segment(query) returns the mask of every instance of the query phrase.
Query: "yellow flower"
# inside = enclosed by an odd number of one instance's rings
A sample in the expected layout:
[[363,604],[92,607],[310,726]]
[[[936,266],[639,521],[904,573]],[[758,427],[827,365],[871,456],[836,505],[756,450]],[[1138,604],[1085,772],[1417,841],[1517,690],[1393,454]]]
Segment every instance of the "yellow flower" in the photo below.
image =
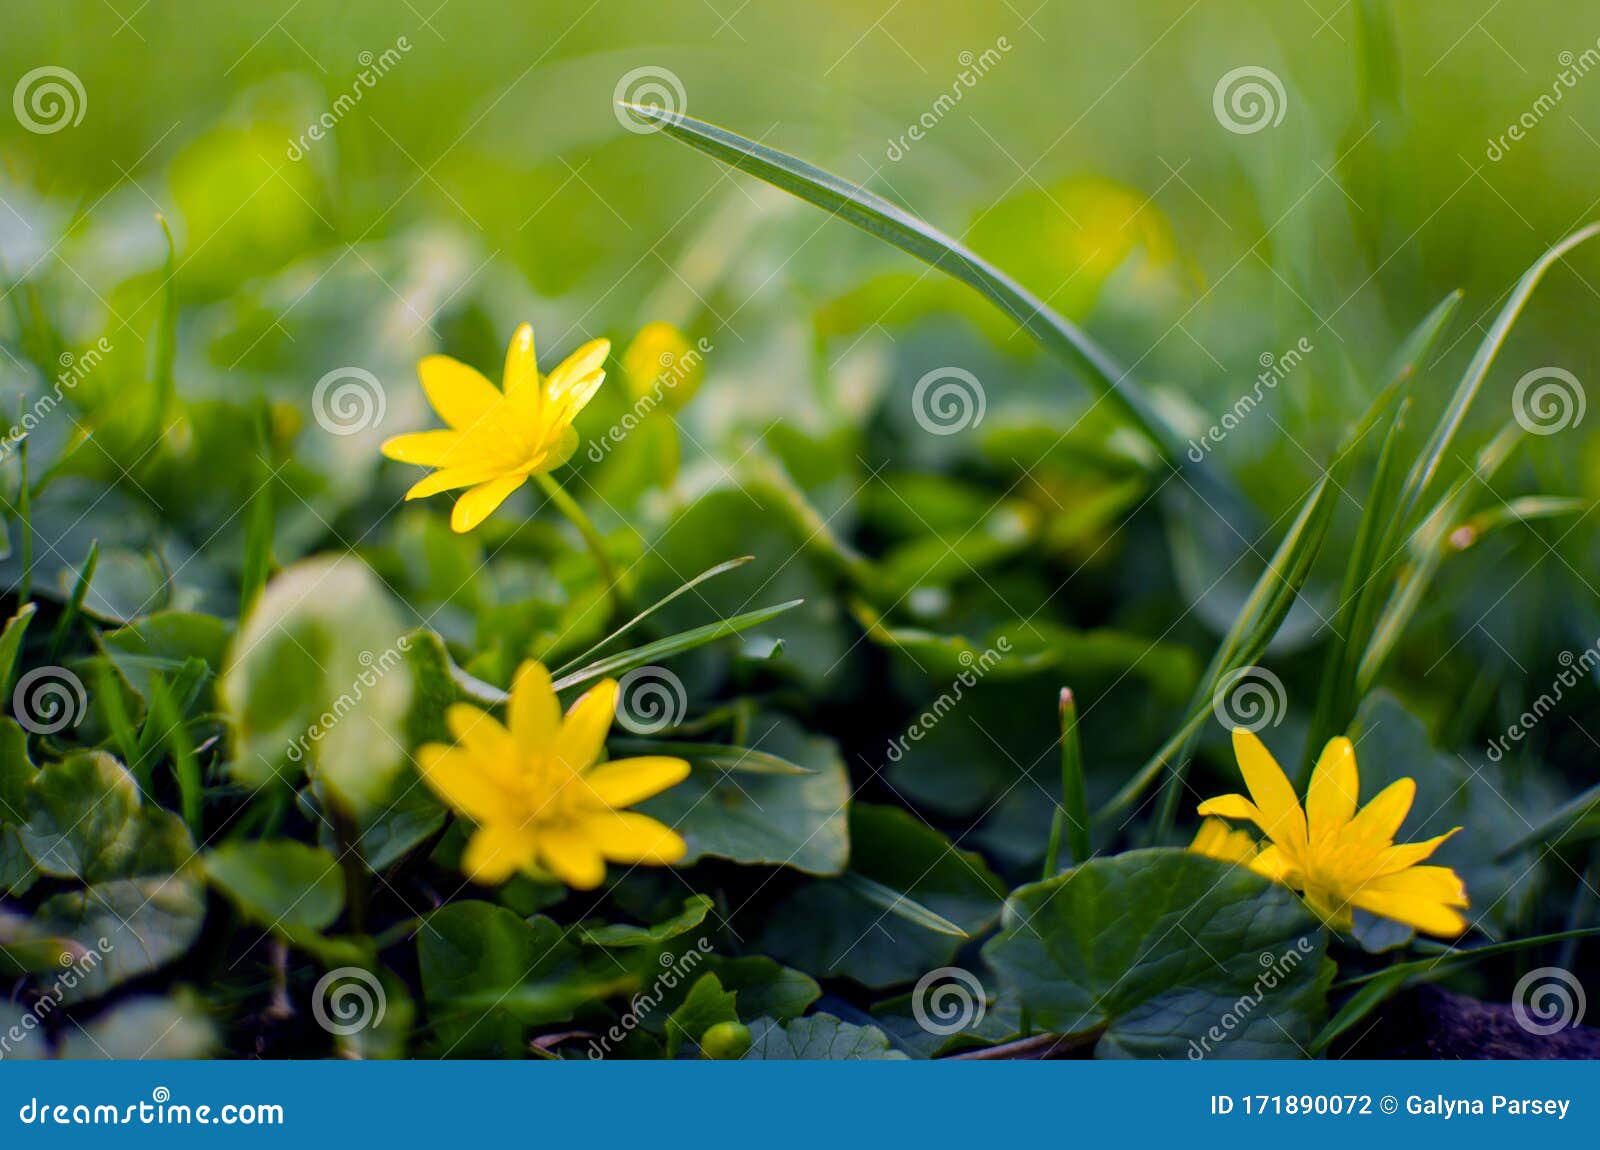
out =
[[550,471],[566,462],[577,447],[578,437],[572,423],[602,384],[609,342],[603,339],[587,342],[542,380],[537,369],[533,329],[526,323],[515,331],[506,358],[502,391],[474,369],[450,357],[436,354],[422,359],[417,367],[428,401],[449,428],[394,436],[381,445],[385,457],[437,469],[406,492],[407,501],[454,489],[469,488],[456,502],[450,524],[457,533],[471,531],[532,476]]
[[578,699],[563,719],[548,670],[532,660],[518,668],[507,707],[509,727],[469,704],[448,707],[445,720],[457,745],[425,744],[416,755],[423,778],[447,805],[478,824],[461,859],[464,872],[486,885],[502,882],[518,871],[534,873],[541,867],[571,887],[590,890],[604,881],[606,862],[671,864],[685,855],[684,840],[661,822],[623,809],[676,785],[688,775],[688,763],[673,757],[642,757],[598,763],[614,713],[618,684],[605,679]]
[[[1207,818],[1189,849],[1242,865],[1300,891],[1310,907],[1336,929],[1350,930],[1355,907],[1434,935],[1455,936],[1468,925],[1459,911],[1469,905],[1461,878],[1449,867],[1417,865],[1460,828],[1422,842],[1396,845],[1393,838],[1412,806],[1417,786],[1409,777],[1394,782],[1358,811],[1359,778],[1353,744],[1343,736],[1330,740],[1317,760],[1303,810],[1290,782],[1263,743],[1253,733],[1238,727],[1233,732],[1234,751],[1251,798],[1232,793],[1200,803],[1198,814]],[[1230,831],[1218,818],[1253,822],[1271,841],[1258,849],[1244,832]]]
[[637,402],[652,394],[670,410],[679,410],[690,401],[699,385],[703,367],[702,354],[675,325],[658,320],[641,328],[623,353],[621,363],[631,397]]

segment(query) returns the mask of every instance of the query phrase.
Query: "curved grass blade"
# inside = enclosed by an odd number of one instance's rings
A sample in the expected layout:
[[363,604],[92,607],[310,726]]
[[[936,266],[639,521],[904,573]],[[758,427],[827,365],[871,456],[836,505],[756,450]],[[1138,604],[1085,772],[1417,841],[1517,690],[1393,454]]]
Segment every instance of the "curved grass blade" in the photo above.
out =
[[1183,439],[1158,411],[1136,380],[1090,337],[1010,277],[949,236],[904,209],[863,188],[793,156],[761,144],[726,129],[670,110],[623,103],[630,114],[660,126],[668,135],[817,206],[971,286],[1014,319],[1039,342],[1081,370],[1096,391],[1112,402],[1156,445],[1169,464],[1194,468],[1218,482],[1204,464],[1195,464],[1185,455]]
[[970,938],[969,934],[959,926],[905,895],[883,884],[853,872],[847,871],[839,876],[839,881],[865,900],[896,916],[936,933],[963,939]]
[[618,653],[555,679],[553,686],[558,691],[691,650],[769,620],[800,605],[804,601],[797,599],[735,616],[731,618],[696,628]]
[[716,565],[697,575],[645,609],[581,653],[569,660],[554,671],[557,676],[565,673],[635,627],[664,606],[701,584],[716,576],[739,567],[751,561],[754,556],[742,556]]
[[818,772],[769,753],[746,747],[715,743],[690,742],[630,737],[618,737],[607,740],[612,749],[642,755],[666,755],[684,758],[695,764],[702,763],[726,771],[771,775],[810,775]]

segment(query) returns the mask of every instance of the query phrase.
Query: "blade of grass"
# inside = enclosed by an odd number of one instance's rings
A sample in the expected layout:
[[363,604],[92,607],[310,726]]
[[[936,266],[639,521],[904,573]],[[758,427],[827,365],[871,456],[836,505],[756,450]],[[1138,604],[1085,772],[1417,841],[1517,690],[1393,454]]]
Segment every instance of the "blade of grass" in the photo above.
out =
[[1053,817],[1042,878],[1047,879],[1055,875],[1059,868],[1059,854],[1064,830],[1068,847],[1070,864],[1075,865],[1085,862],[1091,854],[1090,823],[1076,707],[1072,691],[1064,688],[1060,694],[1059,706],[1062,800]]
[[644,621],[654,613],[700,584],[752,561],[753,556],[742,556],[716,565],[699,574],[652,604],[578,655],[569,660],[554,671],[555,675],[563,674],[594,654]]
[[95,572],[99,555],[98,539],[93,539],[71,594],[52,632],[48,647],[47,663],[56,663],[63,644],[73,625],[81,613],[83,603]]
[[742,614],[696,628],[618,653],[556,679],[553,685],[559,691],[605,676],[620,673],[634,667],[649,664],[699,647],[767,621],[800,605],[804,600],[794,600]]
[[669,135],[729,165],[774,185],[889,243],[971,287],[1009,315],[1035,339],[1082,371],[1095,390],[1114,404],[1157,447],[1168,462],[1179,467],[1194,466],[1220,487],[1220,480],[1202,464],[1196,465],[1185,456],[1184,440],[1155,407],[1138,382],[1095,341],[1014,280],[957,241],[906,210],[861,187],[802,160],[718,126],[666,109],[623,103],[630,114],[657,125]]
[[851,871],[847,871],[839,876],[839,881],[862,898],[888,912],[933,932],[962,939],[970,937],[961,927],[905,895],[883,884]]

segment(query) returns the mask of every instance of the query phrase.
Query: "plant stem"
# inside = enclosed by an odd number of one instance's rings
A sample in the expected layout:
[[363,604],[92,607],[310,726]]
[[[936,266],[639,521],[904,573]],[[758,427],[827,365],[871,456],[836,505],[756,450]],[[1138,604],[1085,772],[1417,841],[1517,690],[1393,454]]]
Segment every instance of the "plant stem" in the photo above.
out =
[[1074,865],[1085,862],[1092,852],[1089,815],[1075,702],[1071,690],[1063,688],[1060,697],[1060,740],[1062,797],[1053,819],[1042,878],[1047,879],[1057,873],[1064,830],[1068,849],[1069,862]]
[[574,499],[546,472],[535,477],[553,503],[579,531],[605,583],[615,616],[622,619],[628,618],[633,612],[619,575],[605,548],[604,541],[586,514]]

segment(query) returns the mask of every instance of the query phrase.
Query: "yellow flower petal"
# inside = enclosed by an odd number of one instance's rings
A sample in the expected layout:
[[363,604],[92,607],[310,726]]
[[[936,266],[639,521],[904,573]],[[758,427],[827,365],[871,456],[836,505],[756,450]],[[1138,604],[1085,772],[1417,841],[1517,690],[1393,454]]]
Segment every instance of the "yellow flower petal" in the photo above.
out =
[[510,732],[525,757],[542,756],[552,743],[559,729],[561,718],[559,704],[548,670],[537,661],[526,661],[518,668],[513,682],[508,709]]
[[1329,740],[1322,752],[1313,771],[1307,794],[1305,807],[1310,840],[1315,843],[1327,838],[1349,822],[1356,810],[1359,791],[1359,780],[1354,749],[1349,738],[1341,736]]
[[404,496],[407,501],[423,498],[449,490],[481,484],[496,477],[501,472],[496,468],[464,467],[444,468],[433,472],[411,487]]
[[648,756],[613,761],[593,768],[582,777],[587,787],[586,798],[612,808],[622,808],[644,800],[683,781],[689,775],[689,764],[684,760],[670,757]]
[[613,719],[618,686],[615,680],[608,679],[596,684],[572,705],[562,722],[551,748],[551,758],[567,771],[575,774],[583,771],[598,759]]
[[492,776],[465,751],[436,744],[426,744],[417,751],[417,763],[421,777],[446,805],[480,824],[505,809],[505,795]]
[[1249,863],[1257,854],[1257,845],[1247,833],[1230,828],[1228,824],[1217,818],[1207,818],[1202,823],[1189,847],[1190,851],[1227,862],[1238,863]]
[[1203,801],[1196,811],[1201,816],[1214,816],[1225,819],[1249,821],[1263,827],[1263,818],[1256,806],[1243,796],[1238,794],[1230,794]]
[[442,429],[398,435],[390,438],[383,443],[380,450],[385,457],[399,462],[433,466],[441,466],[450,454],[459,444],[462,437],[459,431]]
[[1458,911],[1438,902],[1414,895],[1364,889],[1351,896],[1349,904],[1380,916],[1405,924],[1425,933],[1451,938],[1463,932],[1467,926],[1467,921]]
[[500,392],[476,370],[448,356],[432,355],[420,360],[418,367],[420,377],[431,406],[450,427],[460,430],[469,428],[485,416],[500,398]]
[[684,840],[670,828],[650,817],[633,812],[606,810],[585,814],[577,820],[577,828],[609,861],[626,864],[639,863],[670,864],[682,859],[687,849]]
[[1396,873],[1414,865],[1431,856],[1440,845],[1463,828],[1457,827],[1446,833],[1424,841],[1393,846],[1384,849],[1379,855],[1374,874],[1379,877]]
[[447,707],[445,713],[446,724],[452,736],[467,754],[477,761],[486,772],[508,781],[516,777],[520,754],[516,743],[509,732],[494,716],[469,704],[457,703]]
[[563,827],[542,828],[539,837],[539,855],[546,868],[563,882],[576,889],[592,889],[600,885],[605,876],[605,863],[599,848],[579,831]]
[[509,345],[504,369],[503,388],[506,395],[514,395],[530,385],[537,387],[539,381],[536,358],[534,330],[530,324],[524,323],[516,330]]
[[473,880],[486,884],[499,884],[512,875],[533,865],[538,844],[533,828],[512,822],[495,822],[483,825],[473,833],[462,856],[462,868]]
[[1342,841],[1351,843],[1362,842],[1384,847],[1391,843],[1414,802],[1416,786],[1412,778],[1402,778],[1385,788],[1357,813],[1341,833]]
[[456,533],[465,533],[471,531],[485,519],[506,499],[526,482],[527,474],[512,474],[501,476],[472,488],[458,499],[452,511],[451,526]]
[[551,372],[545,385],[546,397],[553,401],[559,400],[574,386],[594,376],[603,367],[610,350],[609,339],[596,339],[586,343],[569,356]]
[[1270,845],[1261,849],[1249,865],[1251,870],[1273,881],[1288,884],[1292,884],[1294,872],[1280,848]]
[[1363,885],[1363,889],[1383,893],[1405,894],[1440,902],[1451,906],[1466,907],[1468,903],[1462,880],[1451,868],[1439,866],[1412,866],[1400,872],[1372,879]]
[[1270,838],[1294,852],[1302,850],[1306,842],[1306,819],[1292,785],[1269,751],[1255,734],[1243,728],[1234,728],[1233,744],[1240,769],[1252,798],[1262,817],[1261,827]]

